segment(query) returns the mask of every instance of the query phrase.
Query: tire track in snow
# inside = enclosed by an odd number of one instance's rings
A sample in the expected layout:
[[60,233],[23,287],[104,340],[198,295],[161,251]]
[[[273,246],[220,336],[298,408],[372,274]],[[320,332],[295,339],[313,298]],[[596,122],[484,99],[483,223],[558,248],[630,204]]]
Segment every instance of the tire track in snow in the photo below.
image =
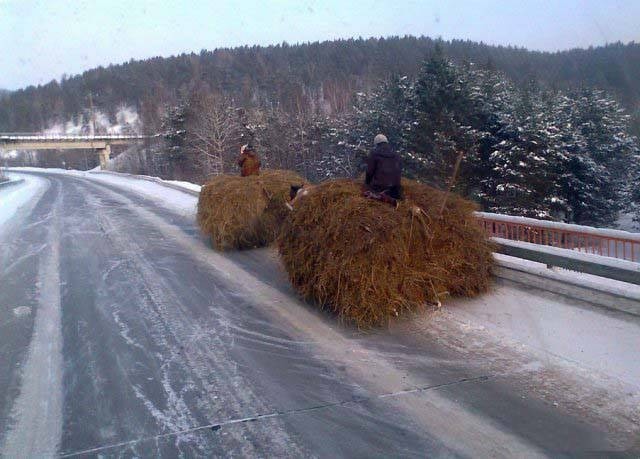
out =
[[[168,432],[183,430],[187,433],[176,436],[175,447],[179,449],[183,442],[190,442],[198,451],[207,452],[209,447],[202,439],[192,434],[189,429],[199,424],[198,411],[209,414],[216,413],[238,416],[243,412],[243,407],[254,406],[264,409],[251,389],[238,373],[235,362],[231,361],[224,351],[230,337],[222,325],[229,320],[220,318],[221,327],[210,331],[201,324],[191,322],[186,312],[188,308],[165,282],[157,270],[145,256],[145,250],[127,232],[126,218],[121,213],[121,206],[105,206],[105,195],[125,202],[128,207],[132,203],[126,198],[100,186],[101,193],[85,195],[85,201],[109,241],[122,256],[120,270],[127,271],[131,279],[139,279],[143,294],[138,299],[138,304],[149,326],[147,332],[164,353],[156,356],[161,365],[158,381],[161,385],[166,398],[163,403],[151,400],[141,386],[132,386],[134,393],[163,430]],[[301,452],[283,428],[264,430],[258,425],[241,432],[232,431],[226,445],[231,447],[243,456],[254,456],[259,454],[255,448],[256,444],[269,444],[278,455],[300,456]],[[193,391],[200,391],[198,406],[190,406],[184,398]],[[180,381],[175,380],[176,370],[180,370]]]
[[6,436],[3,451],[5,457],[51,457],[57,454],[62,434],[62,407],[63,403],[62,382],[62,350],[60,284],[60,238],[58,225],[59,195],[55,199],[48,239],[48,246],[41,252],[38,270],[38,305],[34,322],[34,329],[22,375],[22,384],[19,395],[14,404],[11,416],[14,422]]

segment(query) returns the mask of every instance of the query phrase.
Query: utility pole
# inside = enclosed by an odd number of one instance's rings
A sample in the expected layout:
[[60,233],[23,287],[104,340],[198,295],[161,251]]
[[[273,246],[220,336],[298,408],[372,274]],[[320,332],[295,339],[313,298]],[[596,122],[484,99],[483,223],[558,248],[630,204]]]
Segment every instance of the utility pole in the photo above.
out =
[[90,116],[91,123],[90,126],[90,135],[93,136],[95,135],[95,116],[93,102],[92,94],[93,93],[89,92]]
[[[95,116],[93,102],[92,94],[93,93],[89,92],[90,117],[90,126],[89,124],[90,132],[90,136],[93,137],[95,136]],[[89,169],[88,165],[88,161],[86,151],[84,153],[85,166],[85,170]],[[95,157],[95,149],[93,149],[93,153]]]

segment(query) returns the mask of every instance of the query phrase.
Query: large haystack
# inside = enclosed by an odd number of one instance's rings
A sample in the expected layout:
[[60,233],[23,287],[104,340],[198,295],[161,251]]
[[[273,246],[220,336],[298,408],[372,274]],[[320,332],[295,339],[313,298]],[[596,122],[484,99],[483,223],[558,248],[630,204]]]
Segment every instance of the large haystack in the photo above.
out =
[[289,198],[290,186],[303,183],[304,179],[294,172],[283,170],[264,170],[259,175],[246,177],[223,175],[214,178],[202,187],[198,203],[197,221],[203,233],[210,236],[214,247],[219,250],[255,248],[267,245],[276,239],[282,222],[289,212],[285,205]]
[[294,211],[283,227],[278,243],[280,254],[293,285],[305,297],[337,313],[340,318],[363,327],[384,324],[391,318],[407,312],[420,310],[428,303],[437,303],[450,295],[472,296],[486,291],[490,283],[490,271],[492,263],[491,246],[472,214],[474,204],[453,194],[449,195],[442,218],[438,218],[445,193],[413,181],[403,181],[405,200],[400,202],[398,208],[362,197],[360,183],[349,180],[339,180],[321,184],[298,202]]

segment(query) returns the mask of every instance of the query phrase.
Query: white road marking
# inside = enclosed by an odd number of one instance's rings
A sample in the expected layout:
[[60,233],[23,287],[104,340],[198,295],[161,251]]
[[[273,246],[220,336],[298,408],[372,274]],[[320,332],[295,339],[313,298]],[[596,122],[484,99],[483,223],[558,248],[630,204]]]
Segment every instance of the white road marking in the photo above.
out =
[[3,456],[12,458],[29,457],[52,457],[57,455],[62,433],[62,354],[59,235],[55,218],[50,228],[49,245],[41,255],[38,273],[39,291],[38,307],[35,312],[34,330],[22,376],[22,384],[20,393],[13,407],[11,417],[14,422],[7,434],[2,452]]

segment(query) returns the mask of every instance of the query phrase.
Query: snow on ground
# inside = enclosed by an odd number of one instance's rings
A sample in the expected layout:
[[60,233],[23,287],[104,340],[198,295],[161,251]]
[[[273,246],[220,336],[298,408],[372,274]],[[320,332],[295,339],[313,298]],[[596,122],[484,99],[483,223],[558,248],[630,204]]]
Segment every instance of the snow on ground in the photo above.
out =
[[[165,182],[192,191],[200,191],[200,185],[187,182],[175,181],[167,181],[154,177],[138,176],[138,177],[110,172],[68,170],[52,168],[46,169],[29,167],[11,168],[14,172],[43,172],[55,174],[65,174],[88,179],[96,182],[115,186],[136,192],[164,207],[184,215],[195,215],[197,203],[197,197],[173,188],[161,185]],[[26,174],[20,177],[34,177]],[[144,178],[158,181],[149,181]]]
[[196,184],[189,182],[173,180],[166,180],[167,183],[172,183],[179,186],[189,189],[193,191],[200,192],[202,187],[201,185]]
[[[452,342],[460,337],[460,369],[469,363],[477,364],[469,374],[489,375],[497,380],[509,382],[521,377],[548,391],[550,400],[559,402],[561,410],[569,394],[577,393],[579,401],[610,422],[607,411],[637,413],[637,396],[623,398],[620,394],[637,394],[637,390],[619,390],[617,382],[636,387],[640,384],[640,362],[636,357],[640,324],[638,320],[604,312],[559,296],[500,282],[493,291],[482,297],[468,300],[456,299],[443,307],[440,321],[425,317],[415,321],[424,325],[418,336],[424,336],[437,327],[436,341],[425,341],[430,349],[444,349],[433,343]],[[249,346],[255,346],[253,326],[259,331],[265,329],[265,347],[254,347],[258,359],[278,352],[273,343],[276,335],[292,330],[290,340],[311,353],[323,356],[324,361],[345,370],[344,381],[352,383],[358,393],[390,394],[397,390],[424,386],[431,370],[422,370],[426,362],[434,360],[434,354],[410,345],[405,352],[402,343],[415,344],[413,340],[400,343],[392,341],[383,353],[363,339],[354,339],[342,333],[341,328],[329,326],[312,309],[303,307],[289,291],[282,291],[262,278],[270,265],[254,273],[231,257],[206,249],[202,242],[144,206],[131,206],[137,220],[156,227],[178,252],[186,254],[182,264],[172,264],[173,272],[154,265],[163,255],[147,258],[137,248],[136,239],[128,240],[137,229],[134,223],[107,231],[115,253],[134,254],[128,260],[143,277],[140,292],[169,299],[170,310],[186,312],[189,302],[180,303],[182,295],[162,279],[162,275],[185,275],[184,267],[194,265],[198,273],[206,266],[216,267],[215,279],[220,279],[221,285],[212,284],[217,299],[229,297],[229,311],[218,305],[216,312],[222,319],[210,323],[239,330],[238,341],[252,333],[252,341],[243,340]],[[36,310],[34,338],[24,371],[29,383],[23,386],[21,398],[16,404],[17,421],[8,438],[9,455],[27,454],[29,450],[19,448],[33,432],[24,425],[37,425],[48,445],[55,445],[55,439],[60,437],[60,369],[63,362],[59,355],[60,338],[60,278],[54,267],[60,263],[59,254],[53,249],[59,245],[59,234],[53,229],[49,241],[50,251],[44,252],[39,270],[41,298]],[[480,445],[483,437],[491,440],[482,452],[489,455],[494,444],[519,445],[510,435],[508,428],[504,433],[499,427],[501,423],[483,415],[482,409],[469,409],[453,401],[456,393],[443,394],[438,391],[430,391],[424,403],[413,397],[395,402],[391,408],[408,414],[418,427],[423,422],[433,431],[452,441],[451,425]],[[96,183],[111,185],[138,193],[163,206],[193,214],[197,198],[158,183],[122,175],[56,171],[61,174],[69,174]],[[209,339],[214,344],[226,335],[200,333],[192,319],[199,316],[187,314],[185,319],[174,320],[178,315],[160,315],[159,328],[169,323],[177,340],[175,358],[184,358],[177,351],[179,343]],[[201,354],[184,363],[205,381],[218,370],[220,383],[236,384],[222,379],[228,374],[226,360],[214,358],[215,366],[208,367],[200,357],[209,355],[213,346],[204,346]],[[169,405],[156,416],[168,418],[167,425],[183,421],[182,393],[177,394],[179,386],[162,380]],[[256,326],[229,322],[226,316],[238,299],[262,309]],[[566,374],[583,376],[574,369],[587,369],[598,380],[612,379],[617,384],[602,384],[606,388],[591,397],[584,396],[591,386],[588,378],[567,382]],[[504,409],[529,405],[510,404],[509,399],[531,397],[535,402],[540,398],[534,390],[508,391],[495,393],[495,403]],[[510,359],[515,351],[526,354],[526,358],[513,364],[514,371],[503,371],[496,361]],[[555,365],[561,359],[563,373],[558,377],[546,369]],[[293,369],[304,377],[327,377],[322,374],[304,373],[304,366]],[[256,261],[264,260],[271,252],[266,250],[254,253]],[[38,411],[40,399],[50,401],[49,410]],[[193,284],[207,289],[207,277],[197,275],[201,283]],[[612,399],[631,406],[612,409]],[[98,192],[97,187],[85,185],[82,193]],[[87,243],[102,235],[85,234]],[[47,180],[23,173],[24,179]],[[270,322],[261,317],[272,319],[278,325],[269,330]],[[43,378],[36,370],[49,374],[51,379]],[[198,332],[187,337],[181,330]],[[96,209],[100,201],[88,199]],[[568,384],[581,390],[576,392],[566,388]],[[418,368],[405,371],[402,364]],[[124,271],[122,280],[126,281],[130,276]],[[101,222],[110,222],[105,213]],[[226,350],[222,347],[216,351],[221,355]],[[157,240],[158,247],[166,244],[161,240]],[[148,339],[145,331],[139,338]],[[145,385],[133,385],[135,392],[140,387]],[[83,282],[74,288],[83,289]],[[469,352],[476,345],[477,353]],[[49,354],[53,359],[42,361]],[[611,431],[620,431],[617,424]],[[131,202],[121,197],[119,202]],[[71,282],[63,287],[71,288]]]
[[639,341],[640,320],[636,317],[623,314],[604,314],[600,309],[585,307],[581,301],[537,291],[533,286],[530,293],[509,285],[498,284],[490,294],[471,299],[455,299],[455,306],[446,308],[452,316],[474,327],[482,327],[499,336],[523,343],[532,348],[580,365],[606,375],[612,376],[640,390],[640,361],[637,357]]
[[47,187],[47,181],[38,177],[20,174],[7,173],[6,175],[13,180],[24,179],[22,183],[6,187],[0,188],[0,229],[22,208],[37,201]]
[[[115,125],[111,120],[108,115],[96,109],[93,114],[93,122],[98,132],[110,134],[137,133],[141,131],[141,123],[137,112],[134,108],[123,105],[118,110],[115,115]],[[45,134],[74,135],[87,135],[90,131],[90,121],[87,116],[81,114],[75,119],[71,119],[64,123],[57,123],[49,126],[44,132]]]
[[621,213],[615,225],[621,230],[627,231],[629,232],[640,233],[640,223],[633,221],[633,214],[629,213]]
[[[637,351],[640,321],[633,317],[607,315],[596,309],[582,307],[581,300],[564,299],[556,295],[544,295],[532,288],[532,294],[525,293],[521,289],[508,286],[498,286],[491,294],[471,300],[461,300],[455,307],[450,309],[452,315],[461,322],[473,323],[475,327],[484,327],[493,334],[523,343],[532,348],[550,355],[559,356],[568,361],[576,363],[603,374],[613,376],[624,382],[640,389],[640,359],[634,358]],[[128,177],[100,174],[94,174],[93,178],[135,190],[144,194],[160,196],[168,201],[176,199],[165,187],[157,183],[132,180]],[[640,296],[640,286],[557,268],[551,272],[597,287],[607,286],[609,290],[620,290]],[[594,256],[600,261],[617,266],[639,266],[631,262],[588,254],[572,253],[576,258],[593,260]],[[497,257],[525,264],[536,269],[550,271],[546,265],[497,254]],[[177,201],[188,205],[196,202],[196,197],[184,195]],[[191,184],[190,189],[199,191],[200,186]],[[550,251],[561,250],[563,254],[567,250],[548,247]],[[182,185],[186,182],[169,182]]]
[[[183,215],[191,215],[195,214],[198,198],[194,196],[178,190],[165,186],[160,183],[113,174],[93,173],[84,173],[82,176],[97,182],[107,184],[113,185],[139,193],[156,202],[163,207],[177,211]],[[167,181],[169,183],[178,184],[182,187],[186,182]],[[183,186],[188,189],[198,187],[197,191],[199,191],[199,185],[189,184],[191,187]]]

